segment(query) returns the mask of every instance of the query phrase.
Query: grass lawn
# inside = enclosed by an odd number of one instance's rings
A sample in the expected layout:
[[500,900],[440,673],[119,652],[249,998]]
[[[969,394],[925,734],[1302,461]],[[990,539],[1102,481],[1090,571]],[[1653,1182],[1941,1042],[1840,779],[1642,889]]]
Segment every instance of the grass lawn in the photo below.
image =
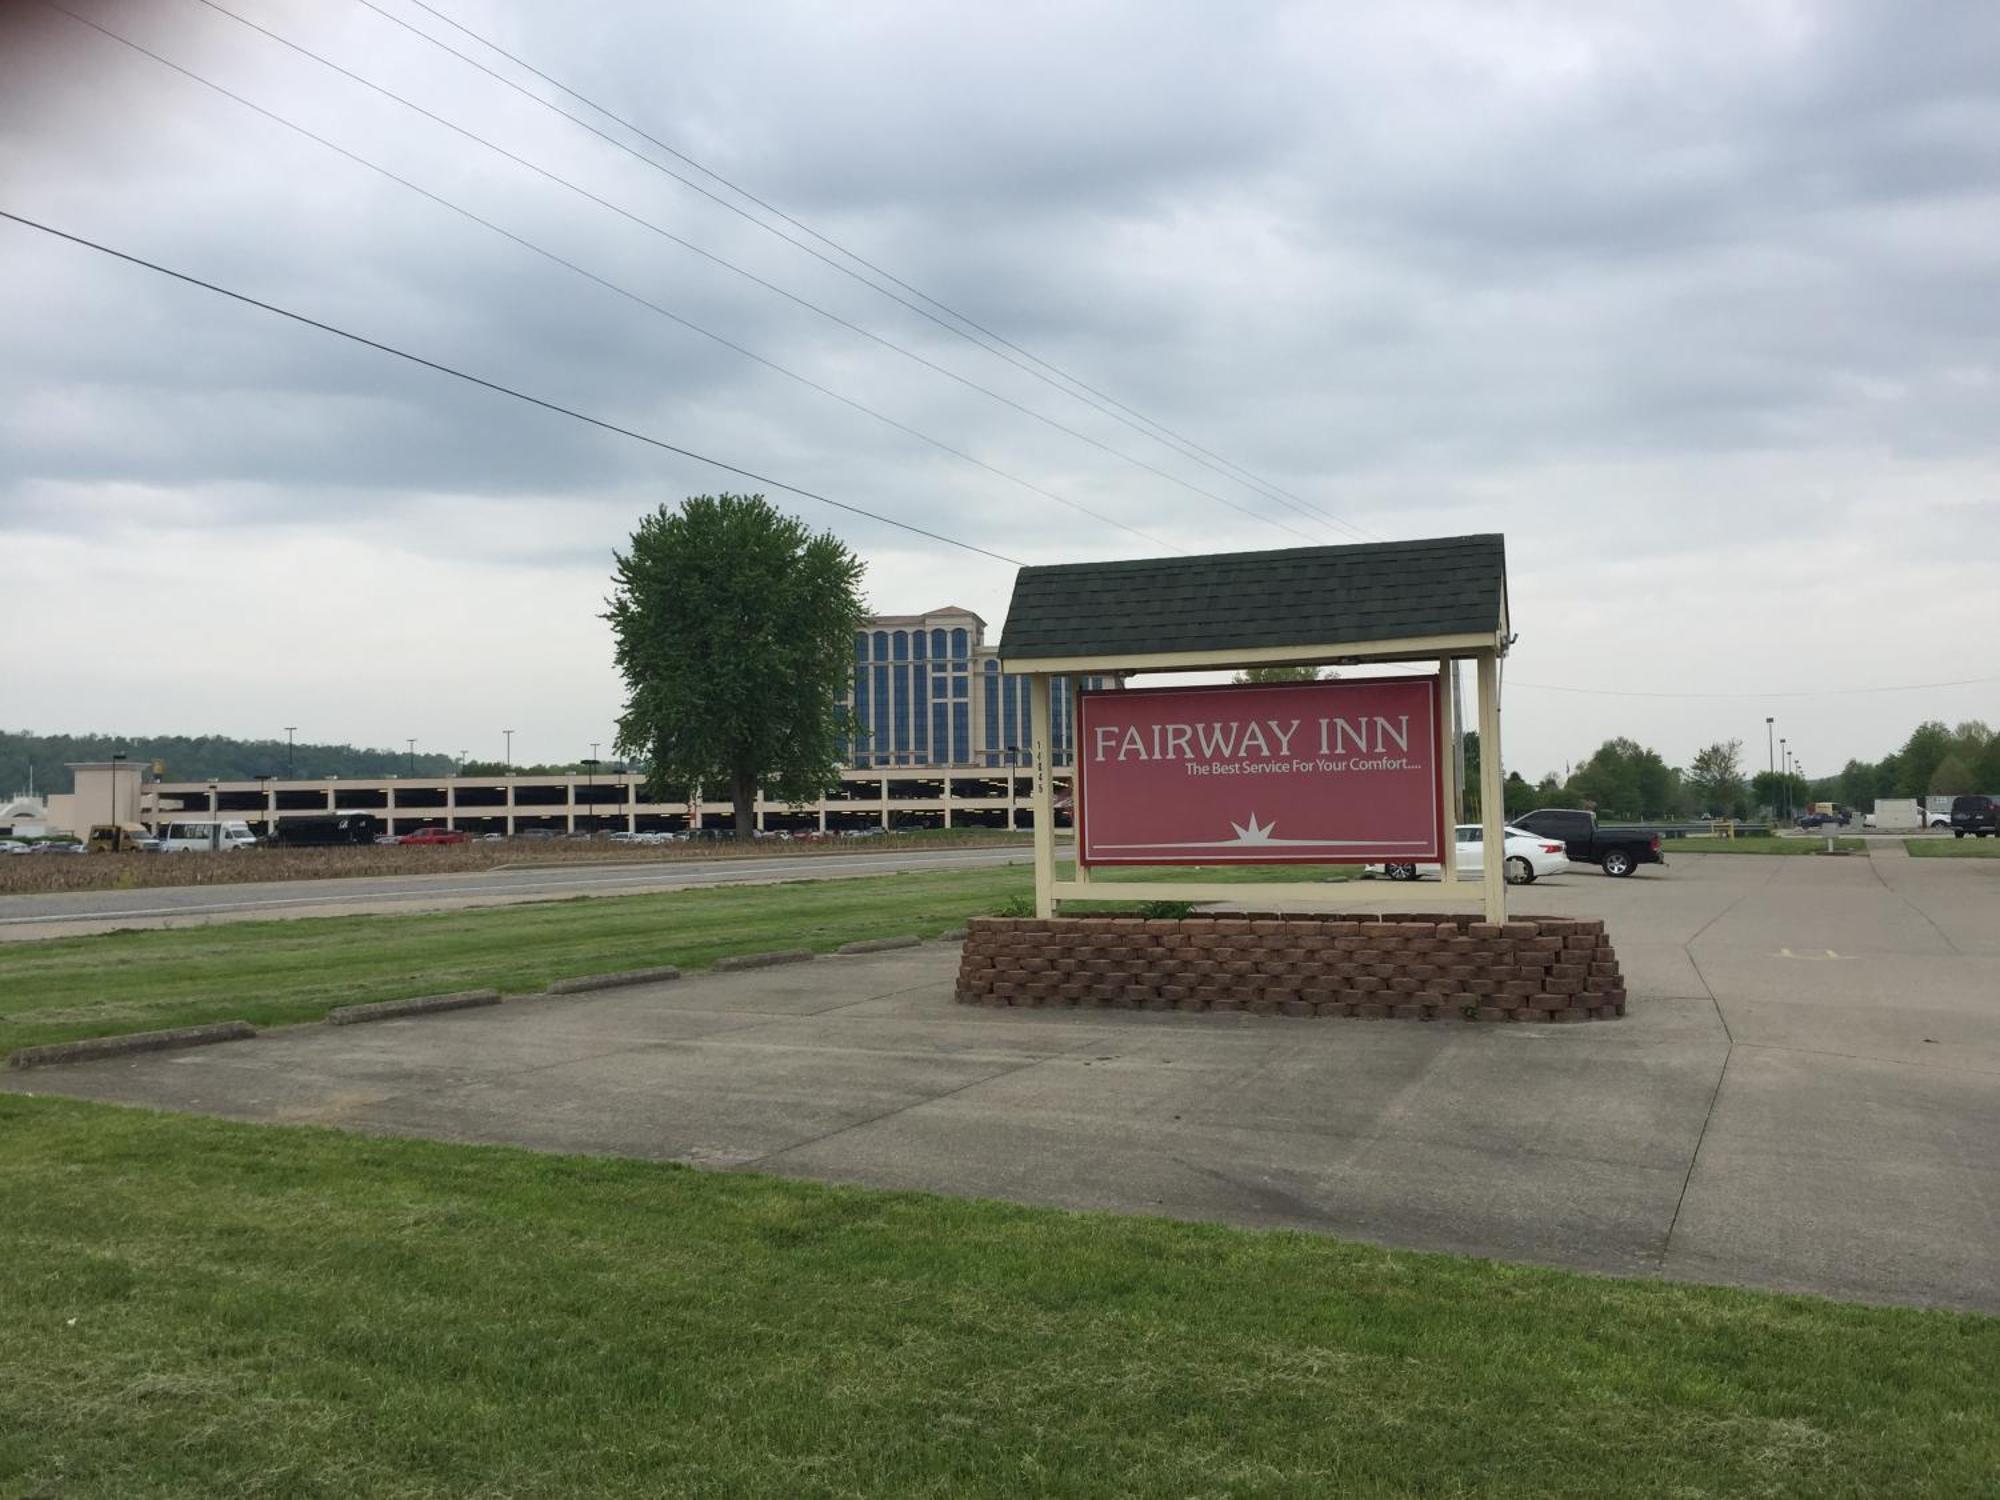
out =
[[1967,858],[2000,858],[2000,839],[1985,839],[1969,837],[1964,839],[1952,838],[1914,838],[1904,840],[1905,846],[1912,857]]
[[[1761,836],[1726,838],[1709,835],[1699,835],[1662,840],[1662,851],[1670,857],[1676,853],[1706,853],[1778,856],[1802,856],[1824,852],[1826,836],[1802,837]],[[1852,852],[1866,853],[1866,840],[1856,837],[1838,837],[1835,847]]]
[[[0,945],[0,1055],[20,1046],[237,1018],[262,1025],[316,1019],[338,1005],[487,986],[518,993],[539,990],[555,978],[672,963],[698,969],[725,955],[799,946],[825,951],[851,940],[909,934],[933,936],[1032,897],[1032,874],[1025,865],[999,868],[738,886],[410,915],[373,915],[139,931]],[[1329,870],[1160,871],[1138,878],[1311,879]]]
[[1135,1494],[1297,1496],[1989,1496],[2000,1461],[1992,1377],[2000,1365],[2000,1321],[1386,1252],[1319,1238],[820,1186],[640,1163],[266,1127],[0,1094],[0,1274],[10,1294],[0,1357],[0,1494],[64,1496],[907,1496]]

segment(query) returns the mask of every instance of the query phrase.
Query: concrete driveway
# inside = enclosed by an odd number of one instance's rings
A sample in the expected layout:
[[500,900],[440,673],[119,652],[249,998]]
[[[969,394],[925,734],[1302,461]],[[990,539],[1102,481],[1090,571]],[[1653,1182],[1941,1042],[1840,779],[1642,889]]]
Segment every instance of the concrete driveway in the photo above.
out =
[[1878,855],[1872,859],[1692,856],[1621,882],[1581,873],[1516,894],[1520,912],[1607,917],[1636,1002],[1626,1021],[1547,1027],[964,1008],[949,1000],[956,950],[940,946],[359,1027],[302,1027],[201,1050],[13,1074],[3,1086],[232,1116],[680,1161],[830,1180],[1318,1230],[1383,1244],[2000,1313],[2000,864]]

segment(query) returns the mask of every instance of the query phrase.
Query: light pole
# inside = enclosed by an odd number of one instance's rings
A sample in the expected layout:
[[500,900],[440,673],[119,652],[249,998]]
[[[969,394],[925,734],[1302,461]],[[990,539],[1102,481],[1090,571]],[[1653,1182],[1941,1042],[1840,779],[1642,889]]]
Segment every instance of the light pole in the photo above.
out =
[[1016,817],[1018,758],[1020,752],[1018,745],[1007,745],[1006,750],[1009,758],[1008,765],[1008,810],[1007,831],[1015,831]]
[[111,852],[120,852],[121,839],[117,814],[119,778],[123,761],[128,757],[125,751],[112,752],[112,771],[109,813],[107,821],[110,826],[111,844]]
[[287,780],[291,779],[295,776],[293,751],[296,726],[285,726],[287,737]]
[[254,779],[259,783],[261,800],[263,804],[263,835],[268,844],[272,839],[275,827],[275,808],[270,786],[273,776],[269,773],[259,773]]
[[211,852],[219,851],[219,790],[216,780],[210,780],[208,784],[210,821]]
[[1781,816],[1788,819],[1790,815],[1790,756],[1787,739],[1781,736],[1779,740],[1780,754],[1780,765],[1783,777],[1781,784],[1783,791]]
[[407,739],[408,753],[407,771],[410,776],[414,777],[414,747],[417,739],[412,737]]
[[514,730],[510,729],[503,729],[503,734],[505,741],[504,766],[507,771],[511,772],[511,741]]
[[[601,763],[594,753],[593,756],[584,760],[587,777],[587,795],[586,800],[590,808],[588,815],[591,835],[598,830],[594,792],[594,780],[595,770]],[[597,744],[592,744],[593,753],[598,748]]]

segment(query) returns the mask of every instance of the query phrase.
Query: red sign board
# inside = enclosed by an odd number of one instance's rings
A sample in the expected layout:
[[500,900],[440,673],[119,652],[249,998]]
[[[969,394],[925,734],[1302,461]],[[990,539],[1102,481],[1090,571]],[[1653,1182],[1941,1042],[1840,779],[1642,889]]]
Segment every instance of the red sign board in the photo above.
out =
[[1388,860],[1421,862],[1442,860],[1443,790],[1439,757],[1440,677],[1413,676],[1290,684],[1120,690],[1082,694],[1076,710],[1076,820],[1080,861],[1088,865],[1337,863]]

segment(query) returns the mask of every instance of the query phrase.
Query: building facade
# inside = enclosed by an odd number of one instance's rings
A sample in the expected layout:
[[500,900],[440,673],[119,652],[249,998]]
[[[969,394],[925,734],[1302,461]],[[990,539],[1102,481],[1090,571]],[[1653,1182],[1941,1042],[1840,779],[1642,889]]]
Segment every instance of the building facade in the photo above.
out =
[[[933,827],[1031,828],[1029,681],[1001,671],[996,649],[986,644],[984,619],[964,608],[947,607],[916,615],[872,617],[855,639],[855,672],[844,702],[860,731],[845,745],[846,770],[824,796],[799,808],[759,797],[756,824],[761,831],[828,834]],[[51,822],[78,832],[90,821],[241,818],[262,838],[280,833],[285,818],[369,813],[392,835],[438,825],[480,834],[682,831],[734,826],[731,805],[713,797],[665,802],[647,800],[643,775],[615,772],[544,775],[152,781],[135,762],[75,765],[76,794],[50,800]],[[1060,824],[1068,823],[1073,696],[1069,679],[1056,679],[1051,692],[1051,752]]]
[[[986,622],[970,610],[948,605],[922,614],[873,617],[855,639],[854,681],[844,702],[858,729],[847,747],[846,761],[854,767],[1000,767],[1029,765],[1029,679],[1001,672],[997,649],[985,643]],[[1069,680],[1060,678],[1052,685],[1051,750],[1055,764],[1071,761],[1072,707]]]

